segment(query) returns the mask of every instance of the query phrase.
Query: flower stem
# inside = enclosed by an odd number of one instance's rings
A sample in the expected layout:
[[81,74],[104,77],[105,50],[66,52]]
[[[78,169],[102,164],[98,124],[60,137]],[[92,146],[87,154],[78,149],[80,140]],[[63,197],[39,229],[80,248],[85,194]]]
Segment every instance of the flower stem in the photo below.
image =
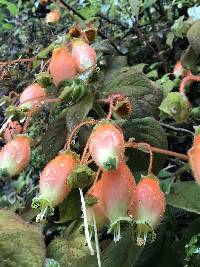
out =
[[[151,146],[151,151],[157,153],[166,155],[176,157],[186,161],[190,160],[189,159],[187,155],[180,153],[179,153],[172,151],[167,150],[155,147],[153,147]],[[142,144],[140,143],[132,142],[128,142],[124,145],[127,147],[131,147],[137,149],[138,149],[141,147],[137,144]],[[150,147],[150,144],[148,144],[149,145]]]
[[88,247],[90,251],[91,255],[94,255],[94,250],[92,246],[90,237],[88,223],[87,218],[87,214],[85,202],[82,189],[80,187],[79,189],[80,195],[82,207],[83,215],[84,223],[84,227],[86,239],[88,246]]
[[95,215],[93,211],[92,212],[93,219],[94,229],[95,239],[96,251],[97,255],[98,267],[102,267],[101,266],[100,250],[98,236],[96,222]]

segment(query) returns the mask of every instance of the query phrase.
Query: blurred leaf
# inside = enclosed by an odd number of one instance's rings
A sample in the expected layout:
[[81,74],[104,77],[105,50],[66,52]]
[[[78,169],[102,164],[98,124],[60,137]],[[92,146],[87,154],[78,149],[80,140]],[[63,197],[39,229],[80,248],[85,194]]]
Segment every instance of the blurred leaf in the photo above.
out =
[[[139,247],[135,245],[131,237],[130,236],[126,236],[116,243],[112,242],[101,256],[102,267],[130,267],[134,266],[133,264],[135,263],[140,255],[142,250],[143,250],[143,247]],[[89,255],[82,258],[77,261],[74,267],[98,267],[96,256],[91,256]]]
[[[155,147],[167,149],[167,138],[165,133],[163,129],[160,125],[158,121],[151,117],[147,117],[142,119],[133,119],[135,120],[125,122],[122,127],[127,141],[130,138],[135,138],[135,142],[145,142],[150,144]],[[127,156],[129,157],[128,164],[137,178],[142,174],[147,173],[149,162],[149,153],[144,153],[135,149],[129,148],[127,151]],[[153,168],[153,173],[157,174],[159,170],[163,167],[166,157],[162,155],[154,153]]]
[[0,210],[0,258],[1,266],[4,267],[12,266],[29,267],[31,262],[31,266],[43,267],[45,258],[45,254],[44,241],[41,233],[34,227],[30,225],[25,222],[18,216],[12,212],[7,210]]
[[67,131],[65,119],[63,116],[62,118],[58,119],[50,124],[45,134],[43,135],[42,140],[42,149],[44,154],[45,154],[47,161],[48,161],[55,157],[59,151],[60,150],[63,148],[66,142],[67,136]]
[[59,207],[60,215],[60,221],[59,219],[58,223],[64,223],[69,221],[74,220],[80,217],[81,213],[81,211],[80,207],[81,207],[79,191],[77,190],[73,190]]
[[186,211],[193,212],[199,214],[200,214],[200,187],[193,181],[188,181],[186,182],[178,182],[174,184],[172,188],[173,190],[170,194],[166,195],[166,200],[168,204],[174,207],[186,210]]
[[138,0],[129,0],[129,3],[131,7],[132,14],[134,19],[136,19],[137,22],[138,20],[140,6],[140,1]]
[[186,34],[190,26],[187,21],[184,21],[185,16],[182,16],[180,17],[176,20],[175,21],[172,27],[171,26],[172,31],[176,37],[183,38],[183,35]]
[[72,240],[68,240],[63,238],[57,238],[52,241],[48,247],[48,257],[54,259],[59,262],[60,266],[63,267],[67,267],[71,266],[74,267],[75,265],[76,260],[77,260],[83,257],[89,253],[88,247],[85,244],[85,236],[83,235],[75,236]]
[[161,112],[160,113],[160,118],[163,120],[167,118],[173,119],[174,120],[178,123],[186,122],[188,120],[190,112],[190,104],[187,97],[184,95],[178,92],[169,92],[162,102],[159,108]]
[[0,0],[0,4],[2,4],[6,6],[6,7],[9,11],[12,16],[16,16],[17,14],[17,5],[9,1],[5,0]]
[[133,67],[120,69],[122,70],[115,74],[115,79],[108,82],[103,86],[102,91],[104,95],[119,93],[123,95],[128,96],[131,102],[132,106],[132,111],[131,118],[141,118],[149,116],[153,117],[158,118],[159,112],[158,108],[162,100],[163,94],[158,85],[153,82],[146,77],[143,73],[136,71],[134,65]]
[[56,261],[53,259],[46,258],[45,265],[44,267],[60,267],[60,264]]
[[147,8],[151,7],[151,6],[157,2],[157,0],[145,0],[143,5],[142,8],[144,10]]
[[200,21],[196,21],[190,28],[187,33],[187,37],[192,48],[197,55],[200,55]]
[[173,43],[174,37],[175,37],[173,32],[169,31],[171,32],[168,32],[167,37],[166,44],[170,46],[170,48],[173,48]]
[[195,71],[197,63],[198,57],[198,56],[190,45],[183,54],[181,58],[181,64],[182,64],[184,68],[191,70],[192,72]]

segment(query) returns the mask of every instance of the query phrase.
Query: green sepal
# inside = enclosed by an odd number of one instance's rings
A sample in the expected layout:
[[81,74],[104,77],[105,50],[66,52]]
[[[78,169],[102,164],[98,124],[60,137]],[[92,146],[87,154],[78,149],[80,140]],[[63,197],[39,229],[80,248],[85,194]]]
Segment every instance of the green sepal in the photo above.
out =
[[133,222],[131,218],[127,216],[128,217],[122,217],[116,220],[115,222],[111,223],[107,231],[108,234],[113,233],[114,230],[119,223],[120,225],[120,229],[122,232],[122,233],[124,232],[131,227]]
[[48,217],[53,215],[54,213],[54,209],[51,204],[48,200],[39,196],[40,197],[37,197],[33,198],[31,206],[34,209],[39,209],[40,211],[41,212],[37,215],[36,219],[36,222],[39,222],[46,219]]
[[45,88],[50,85],[52,84],[52,78],[49,72],[45,71],[47,72],[41,72],[41,73],[34,75],[36,76],[36,80],[38,84]]
[[68,178],[67,180],[67,184],[72,188],[84,188],[89,186],[94,182],[95,176],[95,172],[93,172],[87,165],[79,164],[81,165],[77,165],[72,171],[71,174]]
[[110,156],[107,160],[107,161],[102,163],[103,169],[107,171],[116,170],[119,164],[119,160],[118,157],[112,156]]
[[93,196],[88,195],[88,196],[85,197],[85,203],[87,208],[91,207],[96,204],[98,203],[98,198]]
[[10,118],[12,115],[13,120],[17,120],[20,121],[20,120],[25,118],[27,114],[27,112],[30,110],[26,109],[28,108],[17,106],[18,107],[10,105],[7,109],[6,109],[4,114],[6,118]]
[[5,178],[10,176],[9,172],[7,168],[3,168],[1,169],[0,170],[0,178]]
[[160,113],[160,118],[163,119],[170,118],[175,120],[176,122],[181,123],[187,121],[189,117],[190,113],[190,104],[186,96],[178,92],[170,92],[172,93],[168,93],[167,97],[163,100],[159,108],[161,112]]
[[138,246],[143,246],[147,243],[153,243],[156,239],[156,235],[153,229],[147,222],[143,223],[138,222],[134,222],[131,229],[131,233],[133,237],[133,238]]
[[84,96],[87,91],[87,87],[85,83],[79,79],[74,79],[69,81],[70,80],[62,81],[63,82],[59,83],[59,87],[61,89],[62,87],[62,92],[60,93],[59,98],[68,102],[76,103],[77,102]]

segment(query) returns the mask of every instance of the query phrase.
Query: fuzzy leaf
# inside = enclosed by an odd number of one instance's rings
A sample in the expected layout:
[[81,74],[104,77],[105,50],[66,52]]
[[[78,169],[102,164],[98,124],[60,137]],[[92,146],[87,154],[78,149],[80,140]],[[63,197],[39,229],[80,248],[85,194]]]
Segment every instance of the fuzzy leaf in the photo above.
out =
[[44,265],[45,256],[44,241],[41,233],[34,227],[30,225],[25,222],[17,215],[10,211],[4,210],[0,210],[0,258],[1,266],[4,267],[12,266],[29,267],[31,262],[31,266],[43,267]]
[[184,68],[191,70],[193,72],[195,72],[198,60],[198,56],[193,49],[191,45],[189,45],[189,46],[184,53],[181,58],[181,64],[182,64]]
[[[155,147],[167,149],[167,138],[165,133],[163,129],[160,125],[158,121],[151,117],[147,117],[142,119],[133,119],[135,120],[125,122],[122,127],[127,141],[130,138],[135,138],[135,142],[145,142],[150,144]],[[144,153],[135,149],[131,149],[127,149],[127,155],[129,159],[128,164],[132,170],[135,175],[140,177],[141,174],[147,173],[149,162],[149,153]],[[160,154],[154,154],[153,167],[153,171],[156,175],[161,168],[162,168],[165,161],[165,156],[161,156]]]
[[131,118],[141,118],[149,116],[153,117],[158,118],[159,112],[158,108],[162,100],[163,95],[162,92],[158,86],[150,80],[141,72],[136,71],[134,67],[128,68],[124,68],[116,74],[114,79],[107,83],[102,89],[104,95],[108,95],[116,93],[121,93],[126,96],[128,96],[131,102],[132,106],[132,111]]
[[85,236],[80,236],[80,235],[75,237],[71,240],[67,240],[63,238],[58,238],[52,241],[48,247],[48,257],[54,259],[59,262],[60,266],[63,267],[67,267],[71,266],[74,267],[76,260],[83,257],[88,254],[88,249],[86,245],[85,244]]
[[73,128],[79,123],[85,119],[91,109],[93,105],[93,97],[90,93],[86,93],[84,97],[77,103],[69,108],[65,114],[66,118],[66,124],[68,132],[69,134]]
[[200,214],[200,187],[193,181],[188,181],[186,182],[178,182],[174,184],[172,188],[173,190],[170,194],[166,195],[166,200],[168,204],[174,207],[186,210],[186,211],[193,212],[199,214]]
[[72,220],[76,219],[81,216],[81,211],[80,207],[81,207],[80,201],[80,197],[79,192],[78,190],[73,190],[59,207],[60,214],[60,218],[59,223],[63,223],[68,222]]
[[[131,237],[130,236],[126,236],[116,243],[112,242],[101,256],[102,267],[132,267],[133,265],[137,260],[143,248],[135,245]],[[74,267],[98,267],[97,260],[94,256],[87,255],[81,259],[79,259],[76,263]]]
[[61,150],[66,142],[67,135],[67,131],[65,123],[65,118],[63,117],[59,119],[58,119],[50,124],[47,130],[42,139],[42,148],[48,162],[48,160],[50,160],[56,156],[59,150]]

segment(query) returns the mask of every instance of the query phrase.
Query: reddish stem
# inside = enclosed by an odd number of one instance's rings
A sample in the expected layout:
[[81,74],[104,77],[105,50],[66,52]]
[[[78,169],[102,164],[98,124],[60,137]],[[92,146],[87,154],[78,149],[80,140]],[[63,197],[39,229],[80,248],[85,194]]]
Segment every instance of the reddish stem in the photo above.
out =
[[[25,133],[27,129],[33,113],[36,111],[37,111],[38,107],[39,107],[44,104],[49,103],[54,103],[61,102],[61,99],[57,98],[54,98],[50,99],[45,99],[40,102],[42,103],[36,103],[28,112],[28,114],[23,127],[23,133]],[[30,101],[30,99],[28,100],[22,103],[25,103],[29,101]],[[37,99],[39,98],[33,98],[35,99],[31,99],[32,100]],[[42,99],[44,98],[43,96]]]
[[4,62],[0,62],[0,66],[5,66],[14,64],[24,62],[31,62],[35,60],[37,58],[20,58],[22,59],[18,59]]
[[64,147],[64,149],[70,150],[71,143],[74,136],[77,130],[82,126],[87,124],[91,124],[93,125],[97,123],[97,121],[93,120],[86,120],[88,121],[84,121],[80,123],[76,126],[75,126],[71,132],[69,137]]
[[179,89],[179,91],[180,93],[185,95],[185,88],[188,82],[191,81],[195,81],[200,82],[200,76],[193,75],[191,72],[187,72],[189,73],[182,79]]
[[[151,148],[152,152],[153,152],[166,155],[176,157],[181,159],[187,161],[189,160],[187,155],[180,153],[179,153],[172,151],[167,150],[154,147],[151,146]],[[138,149],[138,143],[133,142],[129,142],[125,144],[127,148],[128,147],[132,147]]]

